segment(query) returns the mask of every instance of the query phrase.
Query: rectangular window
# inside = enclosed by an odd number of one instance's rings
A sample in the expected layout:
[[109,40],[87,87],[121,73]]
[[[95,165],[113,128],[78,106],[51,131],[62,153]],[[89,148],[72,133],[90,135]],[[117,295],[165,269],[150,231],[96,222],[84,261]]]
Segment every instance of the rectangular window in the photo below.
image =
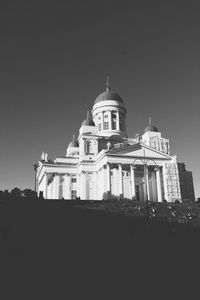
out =
[[104,115],[105,120],[107,117],[108,119],[108,115]]
[[72,177],[71,180],[72,183],[76,183],[77,180],[76,177]]
[[101,131],[101,124],[98,124],[98,130]]
[[105,122],[103,123],[104,129],[104,130],[108,130],[109,128],[109,122]]
[[115,130],[116,130],[116,122],[113,122],[112,125],[112,129]]
[[71,199],[76,199],[77,191],[75,190],[71,190]]

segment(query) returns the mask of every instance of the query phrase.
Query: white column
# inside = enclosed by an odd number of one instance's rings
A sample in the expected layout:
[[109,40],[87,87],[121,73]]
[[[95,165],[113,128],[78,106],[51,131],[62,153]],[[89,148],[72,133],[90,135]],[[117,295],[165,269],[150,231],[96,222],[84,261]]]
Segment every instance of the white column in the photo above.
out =
[[120,130],[119,119],[119,111],[117,111],[117,118],[116,129],[119,130]]
[[70,200],[69,199],[71,198],[70,191],[70,182],[71,184],[70,180],[70,176],[67,172],[64,176],[64,199]]
[[54,178],[54,193],[53,191],[54,197],[52,198],[56,199],[59,199],[59,180],[60,178],[58,173],[55,173]]
[[158,202],[162,202],[162,196],[161,185],[160,174],[160,170],[158,167],[158,170],[156,172],[156,178],[157,188]]
[[123,197],[123,178],[122,169],[122,165],[120,164],[118,165],[119,169],[119,197]]
[[101,170],[101,183],[100,183],[102,186],[102,199],[105,200],[107,199],[107,184],[108,186],[107,179],[107,165],[103,165],[102,169]]
[[81,200],[86,200],[86,172],[84,171],[82,171],[81,174],[80,190],[80,196]]
[[109,120],[108,118],[109,122],[109,130],[112,130],[112,112],[110,111],[108,111],[108,116]]
[[149,173],[148,164],[146,167],[146,177],[147,191],[148,200],[152,200],[150,198],[149,183]]
[[131,185],[132,189],[131,190],[132,194],[131,196],[133,200],[136,199],[135,184],[135,171],[136,167],[132,165],[130,165],[131,173]]
[[44,199],[48,199],[48,192],[47,188],[48,180],[48,175],[45,171],[44,176],[44,190],[43,195]]
[[110,170],[110,165],[111,164],[107,163],[107,170],[106,168],[107,172],[107,177],[106,175],[107,183],[107,199],[108,197],[108,200],[111,195],[111,185]]

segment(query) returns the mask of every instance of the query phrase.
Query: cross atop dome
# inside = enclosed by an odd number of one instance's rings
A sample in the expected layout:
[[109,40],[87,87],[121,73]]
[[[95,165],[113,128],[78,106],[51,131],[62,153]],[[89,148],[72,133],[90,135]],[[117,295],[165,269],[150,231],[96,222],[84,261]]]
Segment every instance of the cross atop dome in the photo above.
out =
[[110,91],[110,80],[109,76],[107,76],[106,89],[106,91]]
[[149,126],[153,125],[152,124],[151,117],[149,117]]

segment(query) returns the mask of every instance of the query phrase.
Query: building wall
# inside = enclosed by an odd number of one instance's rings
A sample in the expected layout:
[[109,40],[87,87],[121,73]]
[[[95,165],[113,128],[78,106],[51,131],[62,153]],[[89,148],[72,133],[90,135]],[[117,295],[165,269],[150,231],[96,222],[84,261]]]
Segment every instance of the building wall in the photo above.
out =
[[186,170],[185,165],[184,163],[178,163],[178,167],[180,182],[180,186],[182,201],[185,202],[194,202],[195,200],[194,187],[193,183],[193,179],[192,172]]

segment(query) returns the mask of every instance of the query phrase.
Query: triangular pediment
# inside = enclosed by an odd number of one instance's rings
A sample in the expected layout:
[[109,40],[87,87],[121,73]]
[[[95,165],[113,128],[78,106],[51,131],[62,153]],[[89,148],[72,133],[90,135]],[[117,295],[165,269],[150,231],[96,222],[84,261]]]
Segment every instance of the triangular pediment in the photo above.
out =
[[172,158],[171,156],[162,152],[145,145],[141,143],[137,143],[137,144],[122,147],[118,148],[114,148],[107,153],[109,155],[115,156],[132,157],[132,158],[143,157],[155,159],[163,159],[168,160]]

